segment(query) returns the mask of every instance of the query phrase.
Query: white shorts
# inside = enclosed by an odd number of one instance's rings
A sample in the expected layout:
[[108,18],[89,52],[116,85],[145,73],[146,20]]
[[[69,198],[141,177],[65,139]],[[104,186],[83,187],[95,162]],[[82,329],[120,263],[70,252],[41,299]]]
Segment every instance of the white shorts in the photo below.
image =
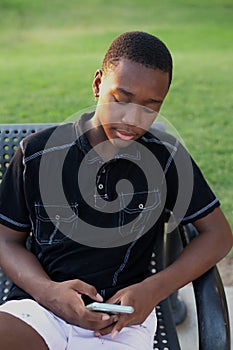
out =
[[123,328],[117,336],[113,340],[110,335],[98,337],[94,337],[94,332],[77,326],[71,325],[67,323],[34,301],[29,299],[22,300],[15,300],[7,302],[0,307],[0,311],[6,312],[24,321],[39,333],[46,343],[50,350],[76,350],[80,349],[85,350],[153,350],[153,344],[154,334],[156,330],[157,321],[155,311],[153,311],[141,325],[132,326]]

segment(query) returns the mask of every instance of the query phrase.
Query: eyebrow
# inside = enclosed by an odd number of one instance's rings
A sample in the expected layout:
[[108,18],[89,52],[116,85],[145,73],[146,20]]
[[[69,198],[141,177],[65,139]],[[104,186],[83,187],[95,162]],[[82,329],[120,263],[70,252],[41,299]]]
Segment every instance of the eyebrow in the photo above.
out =
[[[120,92],[118,93],[122,93],[128,97],[134,97],[135,95],[131,92],[125,89],[126,88],[119,87],[115,87],[117,88],[113,89],[114,92],[114,90]],[[150,98],[145,102],[152,103],[161,103],[164,101],[162,100]]]

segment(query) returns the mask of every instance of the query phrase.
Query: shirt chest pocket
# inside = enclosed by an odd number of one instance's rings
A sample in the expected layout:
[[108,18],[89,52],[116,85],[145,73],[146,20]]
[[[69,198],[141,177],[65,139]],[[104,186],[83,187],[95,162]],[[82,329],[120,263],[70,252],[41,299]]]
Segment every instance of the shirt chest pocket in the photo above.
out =
[[36,218],[35,237],[39,244],[51,244],[60,243],[66,240],[71,239],[77,229],[78,221],[78,204],[66,205],[44,205],[36,202],[35,207]]
[[125,236],[134,233],[143,234],[155,224],[162,211],[161,200],[161,195],[158,189],[151,190],[153,191],[124,194],[123,193],[120,195],[121,209],[119,216],[119,228],[120,234]]

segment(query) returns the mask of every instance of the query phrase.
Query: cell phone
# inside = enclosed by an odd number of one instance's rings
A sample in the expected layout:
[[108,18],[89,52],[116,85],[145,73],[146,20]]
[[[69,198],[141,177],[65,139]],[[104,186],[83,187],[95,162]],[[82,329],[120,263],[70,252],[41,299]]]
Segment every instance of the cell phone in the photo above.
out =
[[87,305],[86,308],[86,309],[98,312],[104,312],[110,314],[116,314],[123,313],[130,314],[134,312],[134,308],[131,306],[120,305],[116,304],[111,304],[98,302],[94,302],[92,303]]

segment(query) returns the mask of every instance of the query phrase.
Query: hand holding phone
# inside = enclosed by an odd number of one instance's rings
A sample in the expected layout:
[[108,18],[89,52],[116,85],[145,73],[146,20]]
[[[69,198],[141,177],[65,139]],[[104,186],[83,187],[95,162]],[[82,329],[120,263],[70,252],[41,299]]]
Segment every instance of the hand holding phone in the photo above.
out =
[[116,314],[123,313],[130,314],[134,312],[134,308],[131,306],[120,305],[116,304],[111,304],[98,302],[94,302],[86,306],[86,309],[98,312],[104,312],[110,314]]

